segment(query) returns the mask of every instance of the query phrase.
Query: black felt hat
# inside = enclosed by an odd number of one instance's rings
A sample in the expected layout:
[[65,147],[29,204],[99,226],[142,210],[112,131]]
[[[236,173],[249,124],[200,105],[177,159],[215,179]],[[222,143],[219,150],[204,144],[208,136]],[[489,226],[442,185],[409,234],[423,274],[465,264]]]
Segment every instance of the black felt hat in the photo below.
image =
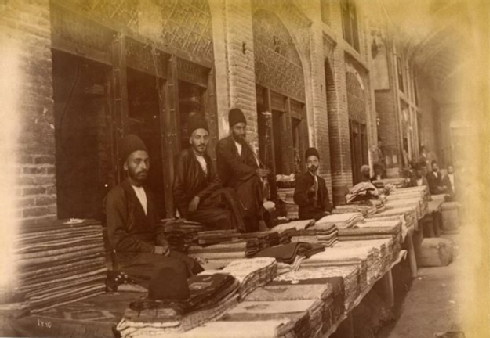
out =
[[316,156],[319,160],[319,154],[316,148],[312,147],[311,147],[307,149],[305,153],[305,159],[306,159],[311,156]]
[[190,295],[190,292],[187,280],[190,276],[189,270],[186,264],[183,260],[176,258],[162,256],[162,262],[156,266],[152,277],[149,282],[148,295],[148,300],[171,300],[175,301],[188,299]]
[[245,123],[246,125],[246,119],[244,114],[241,109],[235,108],[229,110],[229,123],[231,127],[232,127],[238,123]]
[[127,135],[120,140],[119,145],[119,159],[122,161],[126,161],[129,156],[134,152],[140,150],[144,151],[148,153],[148,150],[142,139],[135,135]]
[[189,137],[193,132],[198,129],[204,129],[207,131],[209,131],[207,122],[205,118],[200,114],[199,113],[195,113],[195,114],[189,116],[188,121],[187,130],[188,128]]

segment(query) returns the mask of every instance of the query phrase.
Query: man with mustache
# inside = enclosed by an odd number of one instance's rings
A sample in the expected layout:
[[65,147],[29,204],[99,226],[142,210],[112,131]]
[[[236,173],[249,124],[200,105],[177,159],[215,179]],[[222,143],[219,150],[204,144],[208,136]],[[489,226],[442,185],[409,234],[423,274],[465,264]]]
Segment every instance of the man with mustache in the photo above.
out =
[[305,155],[307,167],[307,171],[303,174],[296,177],[294,197],[294,201],[299,207],[299,218],[302,220],[306,220],[313,219],[317,220],[332,212],[332,206],[329,201],[328,192],[326,185],[325,180],[317,175],[319,164],[319,155],[316,148],[308,148]]
[[245,116],[241,110],[236,108],[229,111],[229,122],[231,131],[229,136],[219,140],[216,150],[217,156],[217,168],[220,179],[224,187],[232,188],[235,192],[243,212],[244,229],[238,229],[247,232],[259,231],[260,227],[258,223],[263,221],[263,184],[261,179],[266,178],[270,171],[261,167],[257,157],[245,138],[247,124]]
[[207,152],[209,137],[208,126],[206,121],[202,115],[196,113],[188,119],[188,127],[190,147],[181,151],[176,162],[176,167],[173,188],[174,203],[178,210],[180,216],[190,221],[195,221],[203,224],[211,228],[220,229],[243,228],[243,223],[241,211],[232,195],[231,189],[223,189],[220,181],[213,167],[212,161]]
[[150,167],[150,160],[146,146],[137,135],[129,135],[120,140],[119,153],[119,158],[127,175],[126,179],[112,189],[107,196],[106,204],[108,238],[115,255],[116,263],[119,269],[131,277],[139,284],[146,287],[153,273],[154,268],[166,257],[171,257],[179,259],[185,262],[190,274],[198,274],[203,268],[194,260],[180,253],[170,250],[164,235],[164,229],[158,216],[154,198],[152,194],[145,185]]
[[442,179],[442,175],[439,169],[437,161],[433,160],[431,164],[432,166],[432,171],[428,173],[427,174],[427,181],[429,185],[429,188],[431,195],[437,195],[441,194],[446,193],[450,190],[448,188],[445,184]]

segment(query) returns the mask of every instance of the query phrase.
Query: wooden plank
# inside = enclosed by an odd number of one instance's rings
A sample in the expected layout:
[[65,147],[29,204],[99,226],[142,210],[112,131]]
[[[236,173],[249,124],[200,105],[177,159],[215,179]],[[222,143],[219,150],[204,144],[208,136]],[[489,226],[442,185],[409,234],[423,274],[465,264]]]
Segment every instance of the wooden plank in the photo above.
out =
[[166,216],[169,217],[173,216],[175,212],[173,204],[172,189],[172,183],[174,175],[174,162],[179,150],[179,146],[176,120],[179,113],[178,98],[178,81],[177,74],[176,57],[173,56],[168,59],[168,69],[167,79],[165,87],[165,110],[163,116],[163,136],[162,143],[163,159],[164,163],[163,168],[165,192]]
[[216,146],[219,139],[219,125],[217,113],[216,83],[215,70],[214,68],[208,73],[208,87],[204,94],[205,100],[205,115],[208,121],[209,135],[208,153],[213,161],[216,169]]

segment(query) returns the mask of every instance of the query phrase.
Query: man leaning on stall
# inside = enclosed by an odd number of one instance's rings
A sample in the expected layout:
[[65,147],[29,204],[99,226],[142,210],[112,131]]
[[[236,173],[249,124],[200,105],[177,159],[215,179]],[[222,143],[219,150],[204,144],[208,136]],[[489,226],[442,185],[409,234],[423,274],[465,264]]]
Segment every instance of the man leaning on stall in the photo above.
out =
[[127,178],[109,192],[106,202],[108,236],[112,248],[115,252],[116,261],[119,269],[131,277],[139,284],[146,286],[153,273],[155,266],[162,262],[163,257],[174,257],[185,261],[190,273],[196,274],[202,270],[201,266],[194,260],[182,254],[170,250],[164,235],[164,230],[157,213],[154,196],[145,185],[150,167],[150,160],[147,148],[141,139],[134,135],[129,135],[121,140],[119,149],[120,153],[120,160],[126,173]]
[[307,171],[296,178],[294,197],[294,201],[299,207],[299,219],[304,220],[313,219],[318,220],[332,211],[332,206],[329,200],[327,187],[324,179],[317,175],[319,164],[319,155],[316,148],[310,148],[306,150],[305,158],[306,156]]

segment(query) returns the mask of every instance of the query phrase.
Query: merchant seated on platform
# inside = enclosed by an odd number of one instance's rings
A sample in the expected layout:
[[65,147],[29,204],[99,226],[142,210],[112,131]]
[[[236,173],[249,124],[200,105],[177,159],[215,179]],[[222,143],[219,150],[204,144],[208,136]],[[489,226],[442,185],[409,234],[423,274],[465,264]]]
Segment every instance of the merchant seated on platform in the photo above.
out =
[[310,148],[306,150],[305,158],[306,156],[307,171],[296,178],[296,182],[294,196],[294,201],[299,207],[299,219],[304,220],[313,219],[317,220],[332,212],[332,206],[329,200],[327,187],[324,179],[317,175],[319,163],[319,155],[316,148]]
[[164,230],[157,213],[155,200],[152,194],[145,185],[150,167],[150,160],[147,148],[141,139],[134,135],[129,135],[121,140],[119,148],[121,161],[127,174],[127,178],[109,192],[106,202],[108,236],[112,248],[115,252],[116,263],[121,271],[126,273],[139,284],[146,287],[153,273],[155,266],[162,262],[166,256],[177,258],[185,262],[190,274],[198,274],[203,268],[194,260],[178,252],[170,251],[164,235]]
[[176,167],[173,185],[173,199],[180,216],[190,221],[196,221],[208,227],[218,229],[243,228],[243,213],[237,204],[233,189],[223,189],[210,157],[207,152],[209,137],[207,122],[201,114],[197,113],[190,115],[187,126],[190,137],[189,141],[190,147],[181,151],[176,162]]

